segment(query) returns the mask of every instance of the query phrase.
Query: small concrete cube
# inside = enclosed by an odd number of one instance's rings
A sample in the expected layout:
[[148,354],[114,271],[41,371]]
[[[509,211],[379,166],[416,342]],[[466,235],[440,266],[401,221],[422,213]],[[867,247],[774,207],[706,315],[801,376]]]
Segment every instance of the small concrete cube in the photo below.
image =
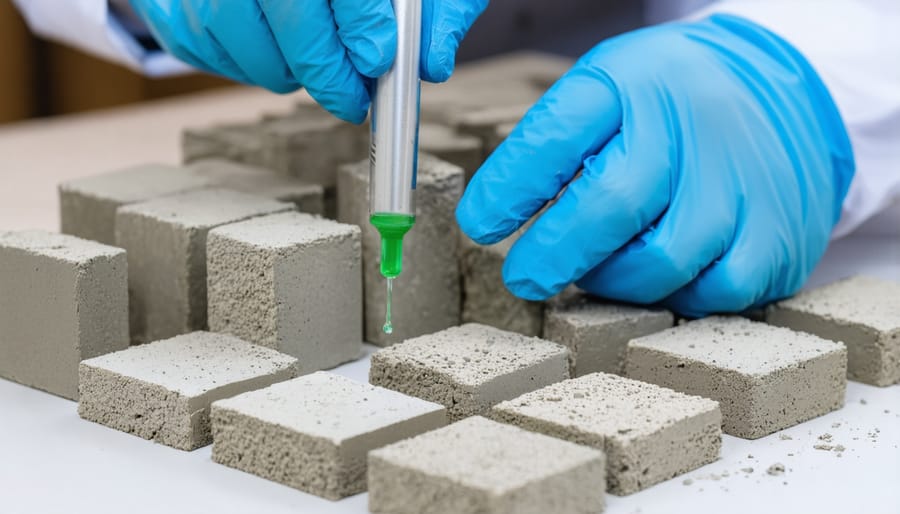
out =
[[412,339],[377,352],[372,356],[369,379],[372,383],[447,406],[451,421],[471,416],[484,414],[495,404],[541,387],[569,378],[568,365],[568,350],[559,344],[476,324],[468,324]]
[[301,181],[292,177],[287,177],[257,166],[239,163],[218,158],[196,160],[187,167],[199,176],[209,179],[214,186],[273,199],[294,204],[298,211],[321,215],[324,211],[322,186]]
[[519,104],[492,106],[468,111],[464,111],[450,117],[449,124],[459,133],[476,137],[481,143],[484,150],[483,159],[489,155],[491,145],[495,140],[498,127],[517,123],[532,106],[532,102]]
[[711,317],[686,323],[680,326],[629,341],[626,358],[626,373],[629,377],[712,399],[720,402],[723,418],[723,430],[728,434],[749,439],[762,437],[840,408],[843,404],[846,385],[847,351],[843,344],[825,340],[813,335],[735,317]]
[[455,132],[452,128],[442,125],[430,123],[422,123],[419,129],[419,146],[420,152],[432,155],[440,159],[453,164],[463,169],[466,183],[481,165],[484,159],[481,141],[476,137]]
[[623,374],[626,348],[629,340],[673,327],[674,317],[671,312],[663,309],[649,309],[602,302],[582,294],[564,295],[549,302],[545,311],[543,338],[565,345],[570,350],[570,369],[572,376],[580,376],[598,371],[617,374]]
[[254,165],[264,165],[265,161],[262,137],[258,123],[237,123],[200,128],[187,128],[182,134],[182,158],[184,163],[190,163],[200,159],[217,158]]
[[799,294],[793,298],[780,302],[768,310],[766,322],[814,334],[826,339],[844,342],[848,352],[848,377],[852,380],[878,386],[887,386],[900,382],[900,283],[863,276],[857,276]]
[[505,123],[495,126],[492,132],[484,139],[485,149],[485,155],[488,156],[496,150],[502,142],[510,136],[517,125],[517,123]]
[[478,417],[472,417],[445,427],[369,452],[369,511],[378,514],[410,514],[433,513],[475,514],[592,514],[601,512],[604,507],[604,455],[600,451]]
[[358,382],[330,373],[319,372],[214,403],[212,407],[213,446],[212,457],[214,461],[325,498],[334,500],[366,491],[367,453],[372,450],[446,425],[446,411],[442,406],[385,389]]
[[339,174],[339,196],[338,221],[359,225],[362,230],[363,267],[365,304],[365,341],[383,346],[412,337],[430,333],[459,324],[461,297],[458,255],[459,240],[454,211],[464,187],[463,169],[426,154],[419,154],[416,196],[416,223],[403,240],[403,271],[393,284],[393,303],[394,331],[391,336],[383,332],[386,298],[385,278],[380,274],[381,237],[369,220],[369,160],[341,167]]
[[82,418],[181,450],[192,450],[211,443],[210,404],[214,401],[259,388],[298,376],[297,359],[272,350],[246,342],[229,335],[204,332],[195,332],[86,360],[80,364],[80,396],[78,412]]
[[126,348],[129,344],[128,325],[127,267],[125,252],[120,249],[71,236],[40,231],[0,232],[0,377],[74,400],[78,399],[78,365],[81,360]]
[[206,251],[206,235],[211,228],[263,215],[292,210],[294,205],[256,196],[221,189],[207,189],[157,199],[121,207],[116,214],[116,243],[128,251],[129,288],[132,340],[138,344],[207,328]]
[[209,180],[178,167],[159,164],[145,164],[120,170],[73,180],[61,183],[58,188],[61,220],[61,232],[110,245],[115,245],[115,213],[119,207],[160,197],[202,188],[211,184]]
[[299,358],[301,371],[305,373],[333,367],[358,357],[362,350],[362,272],[359,228],[306,214],[290,212],[259,217],[210,230],[207,241],[208,322],[211,330],[228,333]]

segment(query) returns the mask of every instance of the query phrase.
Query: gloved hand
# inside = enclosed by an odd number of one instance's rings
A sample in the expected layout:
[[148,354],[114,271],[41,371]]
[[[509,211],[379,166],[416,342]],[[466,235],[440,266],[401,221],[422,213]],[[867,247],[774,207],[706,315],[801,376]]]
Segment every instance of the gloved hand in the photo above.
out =
[[463,232],[480,244],[494,243],[510,235],[559,194],[558,198],[521,236],[508,253],[503,270],[505,284],[516,296],[537,301],[555,294],[572,282],[600,297],[638,303],[661,303],[689,317],[750,308],[790,295],[801,286],[825,250],[854,171],[852,151],[842,120],[825,86],[802,56],[780,38],[751,22],[732,16],[715,16],[702,22],[661,25],[627,34],[597,45],[554,85],[475,174],[455,212]]
[[[316,101],[339,118],[358,123],[365,119],[369,103],[366,80],[381,75],[391,68],[396,51],[397,31],[391,0],[131,0],[132,6],[146,23],[161,46],[182,60],[198,68],[249,84],[259,85],[276,92],[289,92],[303,86]],[[423,0],[421,70],[423,79],[436,82],[447,80],[453,71],[458,44],[470,26],[487,5],[487,0]]]

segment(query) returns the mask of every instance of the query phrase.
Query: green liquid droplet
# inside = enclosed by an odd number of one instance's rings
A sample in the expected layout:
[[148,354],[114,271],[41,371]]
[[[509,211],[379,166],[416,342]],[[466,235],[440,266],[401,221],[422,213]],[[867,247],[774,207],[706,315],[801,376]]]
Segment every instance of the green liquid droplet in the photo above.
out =
[[392,288],[393,278],[387,278],[387,289],[386,304],[385,323],[383,327],[384,334],[392,334],[393,331],[391,311],[392,299]]

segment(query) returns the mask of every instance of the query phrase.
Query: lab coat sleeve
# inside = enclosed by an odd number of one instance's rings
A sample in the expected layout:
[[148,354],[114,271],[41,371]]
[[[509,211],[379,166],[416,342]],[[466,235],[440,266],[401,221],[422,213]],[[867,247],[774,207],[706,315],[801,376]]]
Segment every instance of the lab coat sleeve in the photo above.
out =
[[76,47],[104,59],[120,64],[150,77],[168,76],[190,72],[192,68],[160,50],[148,50],[141,46],[111,11],[108,0],[13,0],[32,31],[38,35],[68,45]]
[[744,17],[770,29],[789,42],[809,60],[827,86],[844,120],[853,148],[856,165],[856,172],[843,205],[841,218],[833,233],[833,237],[839,237],[852,231],[872,216],[900,202],[900,4],[893,0],[726,0],[712,5],[694,14],[692,18],[703,17],[713,13],[729,13]]

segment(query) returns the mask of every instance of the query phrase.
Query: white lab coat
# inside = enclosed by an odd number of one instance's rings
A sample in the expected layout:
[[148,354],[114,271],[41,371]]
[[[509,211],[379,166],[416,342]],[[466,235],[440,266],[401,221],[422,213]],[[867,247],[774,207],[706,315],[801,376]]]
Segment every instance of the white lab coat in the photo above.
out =
[[[900,194],[900,1],[888,0],[645,0],[645,16],[652,23],[688,16],[699,17],[715,12],[727,12],[748,18],[782,36],[806,56],[828,87],[842,115],[853,146],[857,170],[844,204],[841,219],[834,231],[835,238],[849,233],[872,216],[893,206],[899,214]],[[144,50],[110,11],[108,0],[13,0],[35,33],[77,47],[150,76],[162,76],[186,72],[191,68],[162,52]],[[894,224],[900,234],[900,218]]]

